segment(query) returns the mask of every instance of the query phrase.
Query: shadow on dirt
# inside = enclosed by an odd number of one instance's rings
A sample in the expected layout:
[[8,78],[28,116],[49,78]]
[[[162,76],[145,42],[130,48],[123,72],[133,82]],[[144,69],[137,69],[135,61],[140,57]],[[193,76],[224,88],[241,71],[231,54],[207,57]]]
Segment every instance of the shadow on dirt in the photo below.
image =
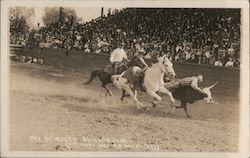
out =
[[72,100],[77,101],[82,103],[83,102],[89,102],[90,100],[90,98],[88,97],[83,98],[83,97],[70,96],[60,95],[53,95],[50,97],[55,98],[56,98],[63,101],[67,101]]
[[[177,110],[174,112],[170,111],[172,110],[171,108],[157,107],[155,108],[149,107],[147,111],[145,110],[137,110],[135,105],[119,103],[118,102],[116,107],[112,107],[103,105],[100,106],[100,101],[94,99],[94,100],[87,98],[74,97],[72,96],[67,98],[63,96],[57,95],[52,97],[64,100],[68,102],[62,105],[63,108],[67,108],[70,111],[81,113],[85,113],[90,114],[94,113],[107,114],[116,114],[120,115],[129,116],[134,115],[132,116],[157,117],[165,118],[178,119],[182,119],[187,120],[187,118],[181,113]],[[80,103],[77,105],[69,102],[68,101],[72,99]]]

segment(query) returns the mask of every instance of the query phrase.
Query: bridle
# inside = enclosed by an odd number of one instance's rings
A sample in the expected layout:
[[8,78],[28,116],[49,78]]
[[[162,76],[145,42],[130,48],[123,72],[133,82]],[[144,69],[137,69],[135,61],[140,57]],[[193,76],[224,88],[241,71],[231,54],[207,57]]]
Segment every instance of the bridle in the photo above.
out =
[[[165,71],[162,69],[162,67],[160,66],[160,63],[158,63],[158,66],[162,72],[166,73],[167,70],[166,70],[165,65],[164,68],[165,68]],[[164,64],[163,64],[164,65]]]
[[165,70],[162,70],[164,69],[160,66],[160,62],[159,61],[158,65],[160,69],[163,73],[169,74],[168,70],[165,65],[163,62],[162,64]]
[[172,78],[173,77],[171,73],[172,72],[169,72],[165,64],[164,63],[164,59],[162,63],[165,70],[165,72],[163,69],[161,65],[160,66],[160,62],[158,65],[161,71]]

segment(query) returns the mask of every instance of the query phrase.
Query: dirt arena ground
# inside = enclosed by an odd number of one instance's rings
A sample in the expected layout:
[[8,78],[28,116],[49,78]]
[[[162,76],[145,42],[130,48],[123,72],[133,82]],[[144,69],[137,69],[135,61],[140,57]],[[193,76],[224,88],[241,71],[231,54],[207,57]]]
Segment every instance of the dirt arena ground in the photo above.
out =
[[82,85],[89,78],[89,70],[85,70],[78,72],[68,69],[69,70],[58,69],[48,66],[42,66],[15,62],[11,62],[10,85],[10,105],[9,109],[10,119],[10,150],[21,151],[157,151],[172,152],[176,151],[187,152],[231,152],[238,151],[239,117],[239,102],[234,100],[234,98],[228,98],[221,96],[213,96],[218,104],[208,105],[201,101],[189,106],[189,110],[192,115],[192,119],[187,119],[183,110],[179,109],[173,111],[169,105],[168,97],[164,97],[163,101],[159,107],[151,108],[146,95],[142,93],[139,97],[144,103],[150,107],[149,111],[143,112],[137,111],[133,102],[127,97],[124,103],[120,102],[119,98],[122,93],[113,86],[110,86],[115,96],[110,97],[104,96],[105,91],[101,88],[100,83],[96,78],[91,85]]

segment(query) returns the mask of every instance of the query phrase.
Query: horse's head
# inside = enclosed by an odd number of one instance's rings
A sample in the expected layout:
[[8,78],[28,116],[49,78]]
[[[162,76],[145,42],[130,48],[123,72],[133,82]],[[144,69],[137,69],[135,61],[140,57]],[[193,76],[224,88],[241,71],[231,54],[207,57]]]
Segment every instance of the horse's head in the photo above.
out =
[[174,78],[176,74],[175,75],[175,71],[174,71],[172,62],[168,59],[166,55],[163,56],[158,58],[159,64],[160,69],[164,72],[168,74],[170,77]]
[[212,97],[211,90],[218,82],[217,80],[215,83],[208,87],[203,88],[202,91],[208,96],[204,98],[204,101],[210,104],[213,104],[214,102],[214,101]]

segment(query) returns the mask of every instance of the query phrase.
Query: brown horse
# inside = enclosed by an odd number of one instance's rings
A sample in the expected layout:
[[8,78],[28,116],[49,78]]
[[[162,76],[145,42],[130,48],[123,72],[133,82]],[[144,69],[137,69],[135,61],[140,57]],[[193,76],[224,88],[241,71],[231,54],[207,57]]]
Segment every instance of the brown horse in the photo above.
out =
[[[85,85],[90,84],[94,78],[99,77],[100,80],[102,84],[102,86],[106,91],[106,95],[112,96],[112,93],[107,86],[110,83],[112,83],[111,77],[113,76],[111,75],[115,75],[112,65],[108,65],[104,68],[100,69],[95,69],[91,71],[90,79],[85,83]],[[135,58],[128,62],[122,62],[119,67],[118,65],[117,73],[115,74],[120,74],[126,70],[130,67],[134,66],[138,66],[141,67],[141,63]]]

